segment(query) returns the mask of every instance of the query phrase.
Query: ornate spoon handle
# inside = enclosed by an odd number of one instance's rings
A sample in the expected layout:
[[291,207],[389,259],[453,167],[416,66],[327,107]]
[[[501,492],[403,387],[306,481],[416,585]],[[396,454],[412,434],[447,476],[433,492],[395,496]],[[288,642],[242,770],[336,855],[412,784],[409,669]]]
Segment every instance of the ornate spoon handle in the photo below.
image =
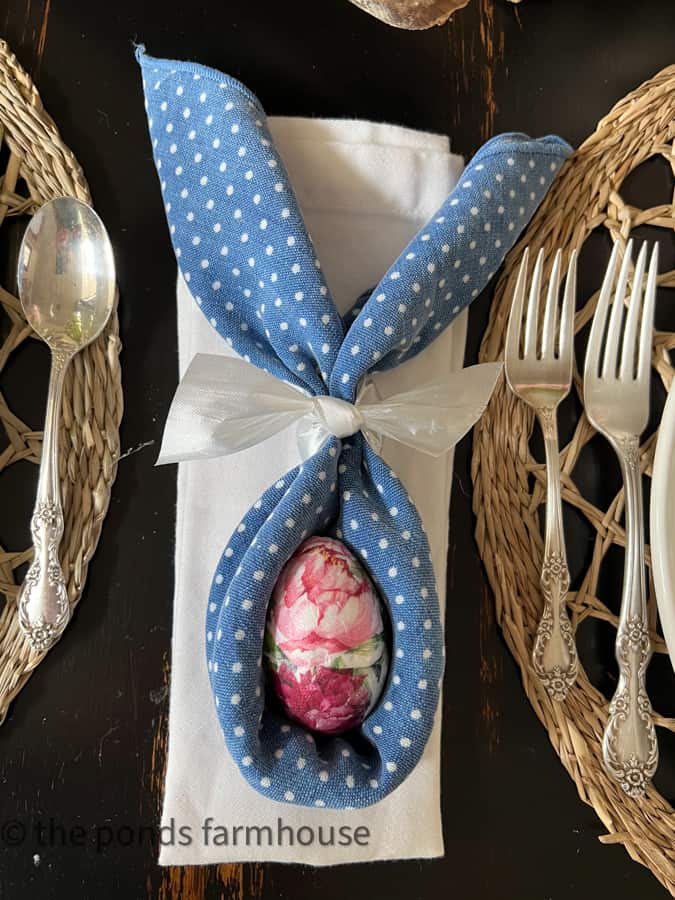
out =
[[609,715],[603,741],[603,757],[606,768],[629,796],[638,797],[644,793],[658,765],[658,747],[651,706],[646,690],[646,670],[652,654],[647,621],[644,557],[642,482],[639,464],[639,439],[632,435],[614,443],[623,471],[625,491],[626,546],[622,600],[615,649],[619,670],[619,681],[609,708]]
[[19,624],[31,647],[38,651],[48,650],[59,637],[68,623],[70,610],[64,577],[59,560],[59,549],[64,526],[61,503],[58,470],[58,439],[63,382],[66,368],[72,355],[63,351],[53,350],[46,411],[42,455],[36,501],[31,522],[34,556],[18,595]]
[[562,702],[576,679],[578,668],[578,659],[570,621],[567,612],[566,603],[570,580],[566,557],[562,515],[558,435],[555,406],[537,410],[544,438],[546,456],[547,486],[544,559],[541,576],[541,583],[544,599],[544,608],[537,632],[532,655],[533,667],[552,699]]

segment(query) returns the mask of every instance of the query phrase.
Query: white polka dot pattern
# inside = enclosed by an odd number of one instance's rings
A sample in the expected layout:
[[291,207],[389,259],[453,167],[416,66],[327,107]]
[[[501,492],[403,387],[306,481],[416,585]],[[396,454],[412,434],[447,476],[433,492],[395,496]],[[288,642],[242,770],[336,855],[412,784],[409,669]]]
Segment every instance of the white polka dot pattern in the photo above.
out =
[[[256,790],[277,801],[323,808],[357,808],[375,803],[396,788],[418,763],[433,726],[443,670],[444,643],[429,547],[419,516],[402,483],[358,433],[343,443],[331,437],[310,460],[275,483],[251,508],[228,542],[214,576],[206,613],[206,664],[226,744],[244,777]],[[423,350],[484,287],[541,200],[569,149],[558,137],[532,140],[522,135],[505,135],[488,142],[470,163],[460,184],[433,218],[343,322],[335,309],[282,162],[273,144],[260,103],[243,85],[225,75],[198,65],[153,59],[139,49],[150,133],[176,259],[191,292],[214,328],[243,358],[311,394],[353,399],[366,372],[393,366]],[[312,735],[265,702],[262,648],[268,597],[284,563],[306,536],[319,532],[339,536],[363,561],[383,598],[392,622],[391,676],[379,702],[360,730],[362,736],[322,739],[319,746]]]

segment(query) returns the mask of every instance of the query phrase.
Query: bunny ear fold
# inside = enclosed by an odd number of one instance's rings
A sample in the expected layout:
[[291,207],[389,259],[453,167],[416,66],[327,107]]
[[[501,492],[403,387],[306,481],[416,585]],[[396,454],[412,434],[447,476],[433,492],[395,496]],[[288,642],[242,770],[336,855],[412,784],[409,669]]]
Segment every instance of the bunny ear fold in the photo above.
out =
[[418,354],[480,293],[497,270],[545,195],[562,163],[572,151],[564,141],[554,136],[535,140],[519,134],[504,134],[486,143],[468,165],[455,189],[431,220],[408,245],[372,292],[349,328],[331,377],[331,393],[351,401],[360,378],[369,370],[388,369]]
[[197,65],[151,58],[140,47],[136,54],[142,70],[149,129],[173,245],[182,276],[208,320],[241,357],[276,376],[314,394],[322,394],[344,335],[342,323],[333,303],[284,166],[272,142],[264,112],[257,98],[237,81],[211,69]]
[[368,370],[390,368],[422,351],[487,284],[537,207],[571,148],[555,136],[534,141],[520,134],[503,135],[488,142],[472,160],[454,192],[390,268],[350,326],[347,336],[331,297],[286,172],[267,127],[265,114],[257,98],[236,80],[203,66],[150,58],[139,48],[136,54],[142,69],[149,128],[175,254],[184,280],[209,321],[243,359],[312,394],[325,394],[327,382],[333,395],[353,401],[359,381]]

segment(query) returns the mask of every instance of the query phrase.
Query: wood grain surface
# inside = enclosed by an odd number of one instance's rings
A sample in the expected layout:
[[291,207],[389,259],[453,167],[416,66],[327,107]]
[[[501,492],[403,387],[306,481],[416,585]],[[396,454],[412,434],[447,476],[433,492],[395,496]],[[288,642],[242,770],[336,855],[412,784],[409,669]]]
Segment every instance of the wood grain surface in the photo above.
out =
[[[448,133],[455,151],[468,156],[497,131],[556,132],[577,145],[618,98],[671,60],[675,10],[670,0],[643,0],[639,12],[629,0],[617,0],[609,17],[604,4],[526,0],[518,8],[502,0],[474,0],[442,27],[415,33],[389,28],[343,0],[286,3],[204,0],[199,4],[122,0],[105,6],[85,0],[5,0],[0,12],[0,32],[34,76],[46,106],[84,167],[97,206],[112,236],[119,270],[126,412],[122,428],[123,457],[109,513],[81,605],[67,634],[22,693],[0,731],[0,898],[159,898],[163,900],[304,898],[460,897],[464,900],[585,900],[602,895],[617,900],[650,900],[664,896],[657,884],[617,848],[601,846],[602,826],[580,802],[522,694],[516,670],[495,627],[493,607],[473,541],[468,440],[457,451],[448,561],[449,630],[443,716],[443,802],[445,859],[316,869],[280,865],[158,868],[156,837],[146,835],[158,826],[167,748],[170,671],[175,469],[153,469],[166,412],[176,383],[175,269],[149,146],[133,43],[142,40],[154,55],[198,59],[244,80],[272,114],[363,117]],[[48,357],[37,348],[7,371],[0,386],[38,427],[43,409]],[[0,539],[27,539],[35,473],[29,465],[16,482],[0,481]],[[474,303],[466,359],[474,362],[490,299],[489,289]],[[8,840],[3,824],[17,821],[27,829],[23,841]],[[36,840],[35,823],[52,825],[51,844]],[[87,834],[86,846],[73,846],[69,831],[78,826]],[[95,835],[108,827],[115,839],[97,847]],[[195,615],[202,616],[202,598],[195,598]]]

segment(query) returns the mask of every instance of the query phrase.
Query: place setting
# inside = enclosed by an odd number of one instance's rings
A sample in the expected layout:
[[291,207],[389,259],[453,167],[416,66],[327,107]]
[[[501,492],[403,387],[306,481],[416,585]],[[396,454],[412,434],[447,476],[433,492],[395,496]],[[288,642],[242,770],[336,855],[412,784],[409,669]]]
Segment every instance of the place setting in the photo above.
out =
[[[494,597],[497,622],[519,669],[525,693],[583,801],[598,813],[605,843],[620,843],[675,896],[674,816],[658,766],[671,753],[672,711],[661,711],[665,654],[675,661],[675,583],[673,333],[662,328],[669,289],[675,286],[667,242],[653,232],[673,228],[672,204],[644,210],[622,199],[623,179],[656,154],[673,166],[675,68],[666,69],[621,100],[576,151],[559,135],[492,134],[471,157],[459,155],[445,135],[366,120],[266,115],[265,98],[219,68],[156,56],[137,44],[137,105],[145,110],[148,169],[175,263],[178,366],[174,394],[143,478],[160,478],[157,466],[177,466],[173,596],[168,754],[158,831],[187,837],[158,844],[157,857],[163,867],[279,861],[317,866],[444,856],[441,761],[451,746],[454,725],[441,716],[446,660],[461,639],[451,617],[457,598],[447,571],[455,446],[471,433],[475,542]],[[0,551],[0,588],[8,598],[0,617],[0,714],[4,717],[31,674],[78,624],[76,609],[114,490],[123,402],[116,271],[124,262],[90,195],[84,175],[8,46],[0,43],[0,133],[6,145],[0,216],[22,222],[10,279],[1,289],[0,371],[27,341],[44,341],[52,358],[42,433],[28,427],[0,394],[0,419],[7,435],[0,470],[26,459],[37,465],[30,549]],[[595,485],[620,477],[621,487],[605,509],[577,471],[579,456],[599,452],[604,463],[590,466]],[[488,295],[490,312],[477,360],[465,359],[470,306]],[[608,598],[603,578],[615,547],[622,553],[621,590]],[[605,231],[601,262],[584,251],[590,235]],[[657,381],[666,404],[654,403]]]
[[[673,722],[668,708],[671,673],[663,662],[673,639],[669,632],[672,598],[666,586],[668,532],[663,519],[669,505],[668,420],[661,396],[669,396],[672,334],[664,328],[673,276],[663,263],[669,247],[664,206],[639,208],[622,184],[661,154],[666,134],[649,113],[669,94],[667,69],[621,100],[575,153],[536,214],[518,252],[508,259],[497,286],[479,358],[484,361],[502,357],[517,363],[511,386],[522,395],[534,390],[530,403],[518,401],[508,382],[499,385],[474,434],[473,469],[477,542],[495,595],[498,621],[519,668],[526,694],[582,799],[594,808],[608,832],[603,843],[620,842],[672,892],[672,814],[667,800],[656,787],[667,764]],[[555,316],[569,327],[565,303],[586,241],[598,243],[599,233],[605,234],[606,268],[598,272],[584,261],[586,293],[578,296],[565,360],[544,324]],[[564,407],[565,437],[557,443],[554,412],[543,415],[549,435],[548,446],[537,448],[529,440],[537,407]],[[597,461],[593,485],[576,468],[591,452]],[[598,679],[600,652],[616,665],[616,677]],[[571,542],[575,547],[575,573],[572,581],[563,550]],[[666,706],[666,715],[651,707],[650,695]],[[588,669],[578,661],[580,634]],[[647,240],[630,237],[649,225]],[[493,487],[496,476],[508,488],[498,493]],[[529,305],[533,292],[541,297],[538,308]],[[539,315],[536,339],[532,328],[536,308]],[[529,353],[525,353],[530,312]],[[535,547],[536,566],[528,558]],[[578,554],[581,534],[586,548]]]

